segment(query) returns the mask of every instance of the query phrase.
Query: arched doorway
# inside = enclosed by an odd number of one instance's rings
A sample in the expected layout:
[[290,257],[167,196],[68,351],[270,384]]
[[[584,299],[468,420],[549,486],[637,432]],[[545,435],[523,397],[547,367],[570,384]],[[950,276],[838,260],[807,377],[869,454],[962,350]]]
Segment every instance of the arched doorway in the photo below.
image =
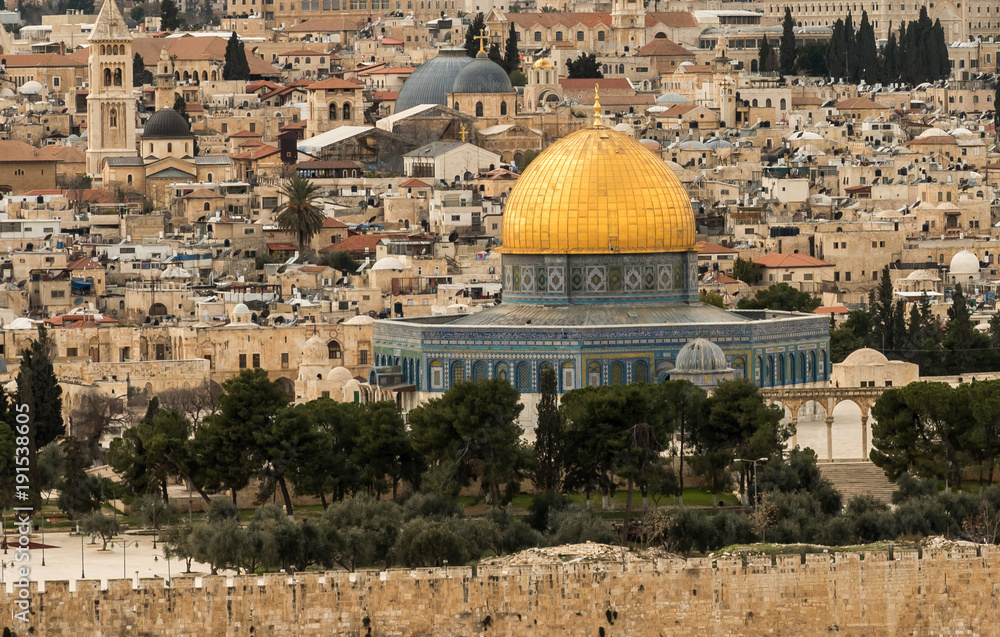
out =
[[279,377],[275,382],[278,386],[283,391],[288,395],[290,399],[294,400],[295,396],[295,387],[293,382],[289,379],[284,377]]

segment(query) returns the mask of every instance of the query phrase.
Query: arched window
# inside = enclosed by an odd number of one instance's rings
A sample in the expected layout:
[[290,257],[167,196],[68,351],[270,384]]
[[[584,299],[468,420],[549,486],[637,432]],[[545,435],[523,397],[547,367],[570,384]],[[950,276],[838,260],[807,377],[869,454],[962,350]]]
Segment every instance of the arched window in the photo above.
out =
[[351,103],[344,103],[342,111],[344,120],[348,120],[351,119]]
[[769,108],[772,107],[772,102],[770,98],[769,98],[765,100],[765,107]]
[[561,391],[570,391],[576,388],[575,369],[574,363],[570,362],[564,362],[561,367]]
[[184,71],[183,76],[184,81],[189,81],[190,79],[190,74],[188,71]]
[[167,151],[168,153],[172,152],[172,143],[168,143],[167,146]]
[[329,106],[329,119],[334,120],[338,119],[339,108],[337,104],[331,103]]
[[484,112],[483,103],[481,102],[477,102],[475,108],[475,113],[477,117],[482,117]]
[[209,202],[206,201],[203,206],[203,210],[207,212],[211,210],[211,206]]
[[114,128],[118,127],[118,118],[117,109],[113,108],[109,112],[108,123],[109,127]]
[[105,45],[101,45],[100,49],[100,53],[101,55],[105,55],[106,54],[106,50]]
[[789,379],[792,385],[798,383],[797,356],[793,353],[789,355]]
[[132,174],[128,174],[127,177],[127,183],[131,185],[133,182],[133,178]]
[[487,379],[487,364],[483,361],[478,361],[473,364],[472,371],[472,381],[478,381]]
[[516,388],[520,391],[525,392],[531,390],[531,368],[526,362],[522,362],[517,365]]
[[216,81],[218,79],[217,74],[217,73],[214,69],[211,73],[211,79],[212,81]]
[[590,361],[587,366],[587,386],[600,386],[602,382],[601,366],[599,362],[595,361]]
[[206,71],[202,71],[202,79],[203,81],[207,81],[209,79],[208,76],[208,72]]
[[430,381],[431,389],[436,389],[438,390],[443,389],[443,363],[439,360],[435,360],[430,362]]
[[644,361],[635,361],[633,368],[633,382],[641,382],[645,383],[649,381],[648,364]]
[[105,68],[103,73],[104,81],[104,86],[111,86],[112,80],[112,73],[109,68]]
[[451,387],[458,383],[465,381],[465,368],[463,362],[456,362],[452,364],[451,373]]
[[114,86],[122,86],[123,82],[122,69],[116,69],[114,73]]
[[504,380],[509,380],[509,376],[508,365],[502,362],[496,365],[494,377],[503,379]]
[[610,368],[610,384],[615,385],[624,385],[626,381],[625,378],[625,367],[621,362],[615,361]]
[[335,340],[328,341],[328,358],[332,360],[336,360],[341,358],[342,352],[340,343]]
[[786,109],[786,105],[787,103],[785,98],[782,98],[779,103],[779,107],[782,111]]
[[207,180],[208,182],[212,182],[213,180],[213,175],[212,173],[208,173],[207,176]]
[[460,106],[458,102],[455,102],[454,104],[454,108],[456,111],[460,111]]
[[503,116],[507,115],[507,105],[505,101],[502,101],[500,107],[500,115]]

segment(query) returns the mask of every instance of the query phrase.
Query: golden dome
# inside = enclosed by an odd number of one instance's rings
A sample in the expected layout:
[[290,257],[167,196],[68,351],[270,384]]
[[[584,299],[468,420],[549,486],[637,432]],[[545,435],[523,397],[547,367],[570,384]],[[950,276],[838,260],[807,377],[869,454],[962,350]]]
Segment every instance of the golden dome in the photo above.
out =
[[502,251],[507,254],[568,254],[673,252],[694,250],[696,232],[693,212],[688,194],[678,178],[659,157],[633,138],[602,126],[593,126],[572,134],[555,143],[533,160],[517,181],[506,203],[502,231]]

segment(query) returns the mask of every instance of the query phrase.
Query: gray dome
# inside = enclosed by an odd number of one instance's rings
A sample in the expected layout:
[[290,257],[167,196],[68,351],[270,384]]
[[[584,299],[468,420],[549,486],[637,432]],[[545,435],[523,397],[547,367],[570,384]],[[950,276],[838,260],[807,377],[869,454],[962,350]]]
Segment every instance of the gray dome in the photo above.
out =
[[436,57],[419,66],[404,83],[398,95],[395,106],[395,113],[423,104],[432,104],[447,105],[447,95],[451,90],[456,78],[463,69],[474,61],[465,54],[464,49],[443,49]]
[[675,368],[678,372],[695,373],[706,373],[726,371],[729,367],[725,355],[719,346],[705,339],[699,338],[688,342],[680,351],[677,357]]
[[143,139],[191,137],[191,135],[188,124],[180,114],[169,108],[163,108],[152,115],[146,123],[143,132]]
[[454,82],[451,93],[509,93],[513,91],[511,82],[506,72],[497,64],[488,58],[485,53],[481,53],[460,72]]

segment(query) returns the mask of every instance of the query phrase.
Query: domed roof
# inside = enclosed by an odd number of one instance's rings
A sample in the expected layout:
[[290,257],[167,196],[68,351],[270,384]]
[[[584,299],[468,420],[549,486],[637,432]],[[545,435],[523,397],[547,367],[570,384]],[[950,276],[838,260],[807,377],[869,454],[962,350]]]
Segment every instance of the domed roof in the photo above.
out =
[[394,257],[387,257],[380,258],[370,269],[374,271],[381,270],[399,270],[410,269],[400,261]]
[[251,314],[251,312],[247,305],[243,303],[239,303],[232,309],[232,314]]
[[679,352],[676,360],[675,369],[680,372],[693,373],[707,373],[727,371],[729,366],[724,353],[719,346],[706,339],[698,338],[687,343]]
[[511,82],[507,74],[501,66],[489,59],[485,53],[480,53],[472,62],[464,67],[456,77],[452,88],[451,93],[509,93],[513,91]]
[[654,103],[661,104],[688,104],[692,103],[691,100],[676,93],[668,92],[656,98]]
[[326,380],[336,382],[342,386],[353,378],[353,376],[349,370],[341,365],[332,369],[327,373]]
[[17,317],[6,326],[6,329],[11,330],[20,330],[35,329],[35,322],[25,317]]
[[563,137],[534,159],[517,181],[507,200],[502,231],[502,251],[508,254],[583,254],[668,252],[694,250],[695,220],[688,194],[678,178],[659,157],[633,138],[602,126],[593,126]]
[[973,253],[967,250],[962,250],[951,259],[949,267],[949,274],[962,274],[977,275],[980,271],[980,263],[978,257]]
[[375,322],[371,317],[362,314],[353,317],[343,322],[343,325],[369,325]]
[[24,95],[38,95],[42,94],[44,89],[41,83],[32,80],[27,82],[26,82],[18,88],[18,92]]
[[326,362],[329,358],[328,345],[318,335],[314,335],[306,341],[303,347],[303,364],[321,364]]
[[881,353],[876,350],[868,348],[864,348],[856,350],[852,353],[843,361],[843,365],[855,366],[878,365],[883,365],[888,363],[888,359]]
[[451,90],[457,76],[473,60],[467,56],[464,49],[443,49],[436,57],[421,65],[406,80],[397,97],[395,108],[396,113],[423,104],[447,105],[447,95]]
[[153,114],[146,123],[143,132],[143,139],[191,137],[191,135],[187,121],[177,112],[169,108],[163,108]]

